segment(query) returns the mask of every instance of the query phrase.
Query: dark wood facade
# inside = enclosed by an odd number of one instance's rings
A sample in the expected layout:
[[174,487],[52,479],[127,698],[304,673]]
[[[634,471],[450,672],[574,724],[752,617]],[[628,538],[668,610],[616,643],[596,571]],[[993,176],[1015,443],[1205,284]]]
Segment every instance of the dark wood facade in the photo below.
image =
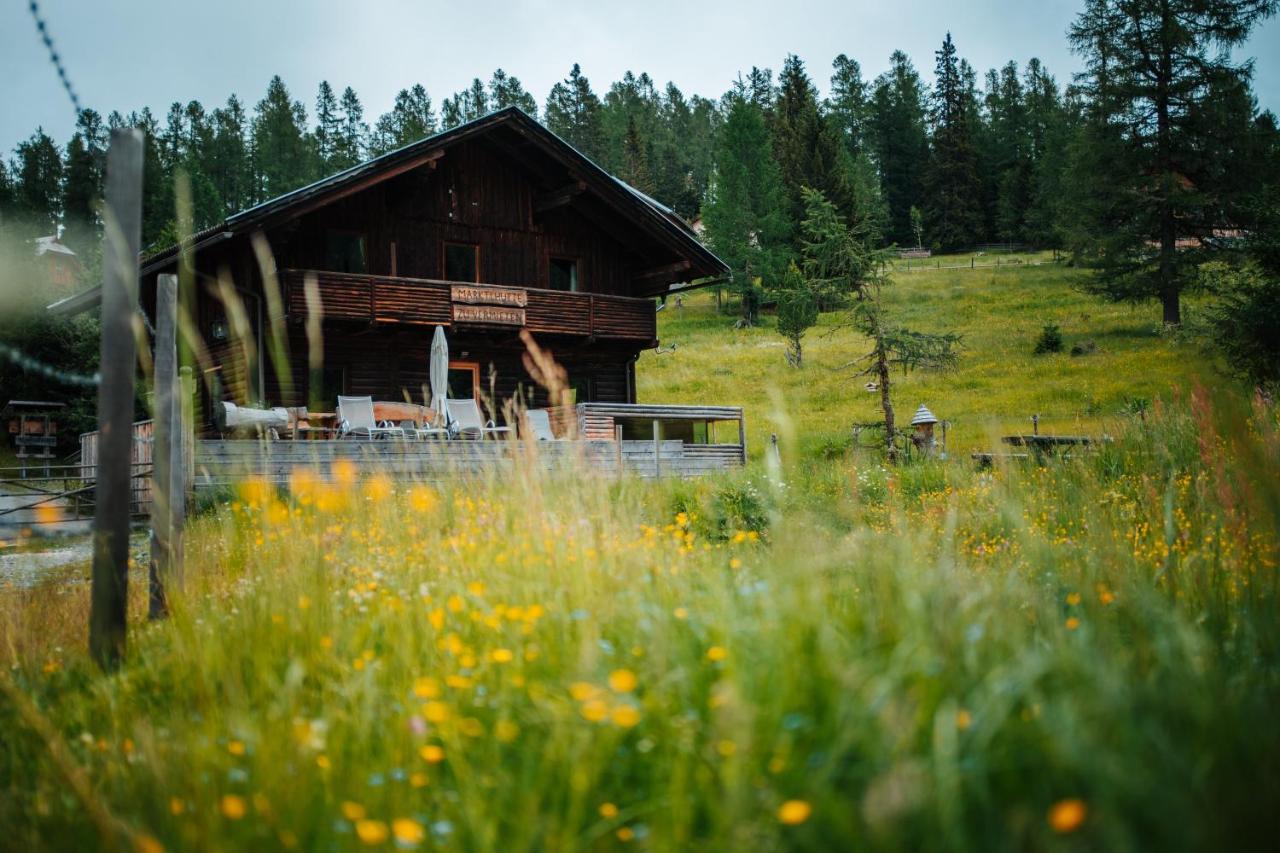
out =
[[[506,109],[237,215],[195,238],[195,326],[205,345],[199,368],[208,378],[208,396],[269,405],[316,405],[335,392],[420,401],[425,393],[433,328],[445,327],[451,359],[478,367],[481,392],[499,402],[520,393],[533,406],[548,402],[523,367],[520,331],[526,330],[565,367],[580,402],[635,403],[634,362],[642,350],[657,346],[654,298],[677,283],[724,274],[725,268],[673,213],[610,177],[520,111]],[[176,267],[172,249],[144,263],[144,302],[154,290],[147,281]]]

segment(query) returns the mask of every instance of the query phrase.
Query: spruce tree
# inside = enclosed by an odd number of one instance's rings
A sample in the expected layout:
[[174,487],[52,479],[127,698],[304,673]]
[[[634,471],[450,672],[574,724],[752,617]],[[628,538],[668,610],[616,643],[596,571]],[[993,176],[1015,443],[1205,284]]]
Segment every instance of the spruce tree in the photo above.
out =
[[758,318],[761,286],[776,287],[788,255],[789,229],[780,174],[772,155],[769,135],[762,112],[746,98],[736,98],[731,101],[718,146],[717,167],[713,189],[703,211],[708,242],[730,268],[733,288],[740,296],[743,324],[754,324]]
[[586,156],[597,161],[601,160],[603,152],[603,139],[600,124],[601,105],[599,99],[591,89],[589,80],[581,71],[579,64],[575,63],[572,67],[569,77],[553,86],[546,103],[544,117],[547,127]]
[[648,194],[652,194],[654,190],[646,147],[640,137],[635,118],[633,115],[629,119],[624,143],[623,164],[619,173],[623,180],[634,188]]
[[816,90],[798,56],[789,55],[779,77],[779,94],[775,103],[772,127],[774,155],[778,163],[786,198],[788,219],[796,226],[804,216],[803,189],[810,188],[821,190],[845,216],[853,216],[858,202],[852,180],[852,163],[835,123],[822,115],[819,109]]
[[313,134],[316,152],[324,171],[329,172],[336,171],[336,164],[342,121],[339,111],[337,99],[332,87],[327,80],[322,80],[319,84],[315,107],[316,126]]
[[796,368],[803,368],[803,339],[808,330],[816,324],[819,314],[818,301],[808,281],[802,274],[793,260],[783,275],[780,287],[775,292],[777,307],[777,331],[785,339],[787,346],[785,356],[788,364]]
[[537,103],[533,96],[525,90],[519,78],[507,74],[503,69],[497,68],[488,82],[488,97],[491,109],[495,111],[514,106],[520,109],[531,117],[537,118]]
[[263,201],[305,185],[318,176],[319,170],[314,167],[306,127],[306,110],[301,102],[293,100],[281,78],[277,74],[271,80],[264,98],[257,104],[251,130],[252,153],[257,187],[256,201]]
[[8,168],[2,159],[0,159],[0,233],[3,233],[12,220],[14,213],[14,196],[15,192],[14,183],[10,176]]
[[364,161],[367,150],[369,131],[368,125],[363,121],[363,107],[355,91],[349,86],[344,89],[340,102],[341,120],[335,154],[331,171],[345,169]]
[[378,156],[431,135],[437,131],[437,119],[430,96],[421,84],[416,84],[409,89],[402,89],[396,96],[392,110],[379,117],[371,134],[369,147],[371,156]]
[[1063,201],[1067,150],[1074,127],[1073,119],[1059,94],[1056,82],[1036,57],[1028,62],[1023,81],[1028,153],[1031,164],[1030,196],[1025,218],[1026,239],[1035,246],[1057,249],[1063,245]]
[[67,147],[62,203],[65,243],[80,255],[92,256],[97,251],[100,224],[99,207],[103,192],[105,157],[105,139],[100,116],[92,110],[83,110],[77,122],[77,129]]
[[206,172],[222,204],[222,216],[226,217],[248,207],[251,203],[253,180],[247,140],[247,120],[244,107],[236,95],[230,95],[224,107],[213,110],[210,120],[211,139],[207,155]]
[[933,106],[931,116],[933,129],[931,150],[925,177],[926,200],[923,208],[931,235],[945,251],[972,246],[982,234],[982,220],[976,150],[972,134],[973,107],[971,103],[971,84],[967,84],[949,32],[936,56],[936,83],[932,94]]
[[[1214,227],[1226,224],[1221,213],[1233,204],[1234,186],[1220,174],[1221,146],[1248,133],[1236,113],[1223,113],[1215,99],[1247,87],[1252,64],[1233,61],[1230,50],[1244,43],[1256,25],[1276,11],[1276,0],[1091,0],[1070,29],[1072,47],[1085,58],[1084,88],[1090,98],[1086,130],[1091,142],[1078,147],[1080,174],[1079,226],[1075,235],[1077,252],[1099,267],[1092,287],[1109,298],[1133,301],[1159,299],[1165,325],[1181,323],[1181,293],[1194,283],[1196,258],[1179,250],[1179,239],[1209,237]],[[1115,207],[1101,206],[1090,194],[1105,196]]]
[[914,206],[924,207],[923,172],[928,159],[928,144],[925,121],[924,87],[918,74],[907,56],[896,50],[890,58],[891,68],[876,79],[871,98],[868,126],[871,147],[879,169],[881,195],[886,211],[886,238],[893,242],[905,244],[913,239],[909,210]]
[[35,133],[17,146],[14,168],[14,208],[21,235],[27,238],[55,234],[61,213],[63,162],[57,145],[40,127]]

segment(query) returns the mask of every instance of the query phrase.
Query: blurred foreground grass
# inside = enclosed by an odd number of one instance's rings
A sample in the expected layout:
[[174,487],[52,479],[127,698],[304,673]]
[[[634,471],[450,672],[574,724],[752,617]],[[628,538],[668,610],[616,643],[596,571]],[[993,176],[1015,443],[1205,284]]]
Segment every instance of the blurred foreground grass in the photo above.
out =
[[249,481],[233,503],[195,521],[188,542],[188,589],[168,622],[133,627],[128,665],[102,676],[83,657],[84,591],[0,596],[0,823],[9,849],[368,849],[831,849],[1078,850],[1266,848],[1280,822],[1280,618],[1276,572],[1280,442],[1275,413],[1198,394],[1136,421],[1100,454],[1068,462],[977,472],[968,463],[916,463],[892,470],[856,453],[826,463],[696,482],[652,484],[527,473],[436,488],[340,470],[337,484],[297,478],[289,495]]

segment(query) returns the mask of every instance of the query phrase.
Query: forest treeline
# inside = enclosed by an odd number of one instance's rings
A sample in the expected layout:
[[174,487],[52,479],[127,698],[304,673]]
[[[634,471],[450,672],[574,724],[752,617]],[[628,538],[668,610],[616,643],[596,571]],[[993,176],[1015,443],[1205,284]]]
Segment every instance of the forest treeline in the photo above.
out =
[[[539,119],[593,160],[689,219],[700,216],[713,194],[720,153],[737,142],[724,136],[735,105],[745,100],[763,119],[786,196],[786,217],[799,224],[801,184],[822,188],[847,209],[858,202],[874,205],[886,241],[948,249],[990,241],[1061,245],[1060,202],[1066,150],[1083,111],[1077,87],[1061,85],[1037,59],[990,70],[981,79],[967,61],[957,61],[952,79],[928,83],[904,53],[893,52],[888,71],[868,81],[856,61],[841,54],[832,63],[826,99],[799,57],[787,56],[780,73],[755,67],[719,97],[687,96],[672,82],[661,87],[648,73],[629,73],[599,94],[577,64],[540,105],[517,78],[500,69],[436,104],[421,83],[399,91],[389,112],[372,119],[354,90],[321,82],[313,100],[304,104],[277,75],[252,107],[235,95],[212,109],[197,101],[171,104],[163,116],[148,108],[132,113],[85,111],[65,145],[39,129],[17,146],[7,166],[0,162],[0,215],[48,234],[61,222],[74,249],[89,250],[95,239],[104,153],[109,128],[135,125],[146,132],[144,245],[170,236],[174,214],[173,177],[180,169],[190,177],[196,228],[385,152],[507,106],[517,106]],[[941,192],[964,202],[959,214],[931,201]],[[935,104],[939,97],[964,116],[953,117]]]

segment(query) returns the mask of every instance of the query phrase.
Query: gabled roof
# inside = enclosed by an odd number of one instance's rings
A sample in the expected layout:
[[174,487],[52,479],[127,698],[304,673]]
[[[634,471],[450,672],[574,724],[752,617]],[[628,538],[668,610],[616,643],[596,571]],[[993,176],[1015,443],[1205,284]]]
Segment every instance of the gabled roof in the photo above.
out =
[[[507,127],[560,162],[612,206],[630,216],[643,229],[673,250],[690,258],[693,278],[727,274],[728,266],[705,247],[691,227],[671,209],[615,177],[514,105],[423,139],[267,201],[228,217],[224,222],[192,236],[196,248],[293,217],[325,203],[403,173],[425,163],[453,144]],[[177,244],[147,255],[143,261],[143,274],[163,268],[178,252]]]
[[[689,263],[688,280],[726,275],[729,267],[703,244],[694,230],[673,210],[608,173],[578,150],[517,107],[508,107],[442,132],[429,136],[303,187],[291,191],[230,216],[222,222],[191,236],[190,247],[197,251],[229,239],[280,223],[421,166],[442,155],[449,146],[504,128],[519,135],[522,142],[533,145],[570,172],[606,204],[628,218],[649,237]],[[95,306],[99,300],[98,288],[63,299],[48,307],[54,313],[73,314]],[[140,261],[143,276],[174,265],[179,248],[176,244],[143,255]],[[666,290],[665,283],[653,296]]]

